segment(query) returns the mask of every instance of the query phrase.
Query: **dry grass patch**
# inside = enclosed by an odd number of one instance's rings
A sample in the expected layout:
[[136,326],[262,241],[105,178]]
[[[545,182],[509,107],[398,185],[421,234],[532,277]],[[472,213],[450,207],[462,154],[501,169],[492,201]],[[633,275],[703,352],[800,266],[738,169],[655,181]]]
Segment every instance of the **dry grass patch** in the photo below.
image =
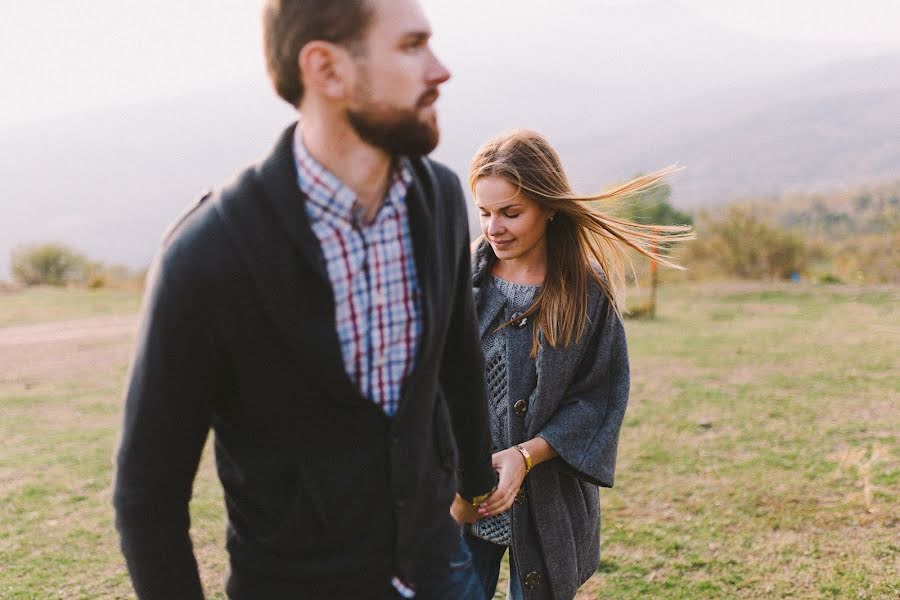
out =
[[[899,288],[739,283],[662,288],[659,321],[627,322],[632,364],[632,396],[621,438],[615,489],[602,491],[602,565],[579,593],[580,598],[900,598],[900,407],[900,335]],[[0,594],[1,598],[132,598],[114,529],[110,501],[113,453],[118,434],[123,384],[132,341],[128,332],[0,346]],[[207,447],[192,501],[192,536],[208,596],[221,599],[227,565],[221,492]],[[18,308],[0,305],[0,338],[16,312],[29,323],[65,315],[102,317],[100,296],[67,297],[53,293],[37,298],[32,309],[14,293]],[[112,298],[104,308],[114,315],[133,301]],[[508,570],[504,566],[497,598],[503,598]]]

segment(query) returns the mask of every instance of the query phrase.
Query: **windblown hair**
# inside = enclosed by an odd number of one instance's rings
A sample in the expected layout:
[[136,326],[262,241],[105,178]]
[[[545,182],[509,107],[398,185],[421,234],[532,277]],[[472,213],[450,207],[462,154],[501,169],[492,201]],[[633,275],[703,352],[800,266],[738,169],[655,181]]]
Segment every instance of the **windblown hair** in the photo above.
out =
[[279,97],[298,108],[304,93],[298,59],[300,51],[307,43],[317,40],[343,45],[358,53],[373,16],[373,11],[368,0],[265,0],[262,13],[263,44],[267,71]]
[[691,239],[693,235],[691,226],[664,226],[636,223],[600,211],[599,205],[620,200],[652,187],[679,168],[671,167],[640,177],[601,193],[579,195],[573,192],[558,155],[547,140],[535,131],[518,129],[487,141],[478,151],[471,162],[469,182],[473,194],[480,178],[495,176],[505,179],[521,194],[543,207],[555,210],[555,217],[547,225],[547,270],[544,282],[533,303],[520,317],[536,315],[532,356],[536,356],[540,332],[551,347],[565,346],[579,339],[586,329],[589,279],[593,279],[608,298],[613,309],[621,317],[625,304],[627,271],[634,268],[625,251],[630,248],[652,261],[671,268],[683,269],[668,258],[665,252],[673,243]]

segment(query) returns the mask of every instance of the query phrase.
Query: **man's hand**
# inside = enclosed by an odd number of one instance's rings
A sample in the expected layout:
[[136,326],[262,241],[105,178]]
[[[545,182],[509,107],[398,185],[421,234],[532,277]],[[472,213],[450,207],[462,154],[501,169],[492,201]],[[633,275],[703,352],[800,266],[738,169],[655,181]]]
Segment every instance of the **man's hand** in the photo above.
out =
[[526,472],[526,465],[522,454],[515,448],[509,448],[494,454],[492,458],[492,467],[499,472],[499,481],[497,489],[485,502],[478,506],[477,513],[481,518],[499,514],[509,509],[512,505],[524,479]]
[[473,523],[478,520],[479,516],[475,508],[467,501],[457,494],[451,506],[450,511],[451,515],[458,524],[462,525],[466,523]]

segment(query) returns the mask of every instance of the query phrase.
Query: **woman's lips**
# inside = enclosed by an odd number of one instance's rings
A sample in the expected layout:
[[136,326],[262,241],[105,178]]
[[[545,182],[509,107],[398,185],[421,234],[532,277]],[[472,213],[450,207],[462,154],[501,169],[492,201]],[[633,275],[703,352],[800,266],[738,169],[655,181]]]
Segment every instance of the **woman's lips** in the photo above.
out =
[[495,248],[502,249],[506,248],[512,244],[514,240],[506,240],[500,241],[492,240],[491,242]]

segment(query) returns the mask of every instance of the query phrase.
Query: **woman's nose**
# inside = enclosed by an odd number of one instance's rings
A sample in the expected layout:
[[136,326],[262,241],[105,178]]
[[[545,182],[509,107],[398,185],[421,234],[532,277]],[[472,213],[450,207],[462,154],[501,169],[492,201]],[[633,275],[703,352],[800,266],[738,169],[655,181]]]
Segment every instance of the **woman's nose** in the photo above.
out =
[[487,231],[489,236],[495,236],[503,232],[503,227],[501,222],[497,219],[491,218],[489,222]]

